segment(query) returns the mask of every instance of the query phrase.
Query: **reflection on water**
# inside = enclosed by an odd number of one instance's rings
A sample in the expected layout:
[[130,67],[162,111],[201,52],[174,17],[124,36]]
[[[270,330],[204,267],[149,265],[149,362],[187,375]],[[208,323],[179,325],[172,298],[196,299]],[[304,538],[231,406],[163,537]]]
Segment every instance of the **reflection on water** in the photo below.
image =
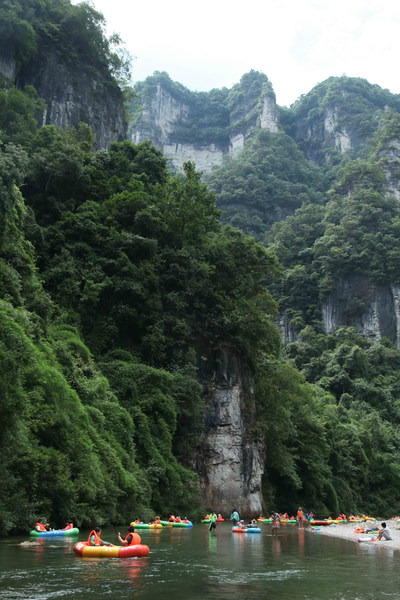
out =
[[[229,523],[218,524],[214,533],[210,534],[207,527],[197,525],[190,529],[141,530],[142,543],[149,545],[151,552],[148,557],[137,559],[80,558],[74,555],[72,540],[39,539],[37,546],[18,546],[22,538],[0,539],[0,595],[3,600],[51,600],[55,599],[94,600],[117,596],[119,600],[194,600],[339,600],[398,600],[399,596],[396,575],[399,564],[400,554],[375,544],[361,544],[322,536],[305,528],[282,526],[277,536],[272,536],[270,526],[264,524],[262,534],[233,534]],[[114,542],[115,533],[105,530],[104,537]]]

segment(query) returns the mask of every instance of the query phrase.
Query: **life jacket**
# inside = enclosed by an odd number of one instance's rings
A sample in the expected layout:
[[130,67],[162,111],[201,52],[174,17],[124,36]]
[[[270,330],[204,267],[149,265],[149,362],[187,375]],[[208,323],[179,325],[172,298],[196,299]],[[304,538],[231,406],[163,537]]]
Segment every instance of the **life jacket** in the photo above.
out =
[[175,522],[175,516],[173,515],[171,515],[168,520],[171,522]]
[[[129,546],[137,545],[141,543],[141,538],[138,533],[133,532],[129,532],[125,538],[125,540],[127,543],[126,545]],[[129,542],[128,541],[128,539],[131,535],[131,538]]]
[[90,537],[95,536],[95,546],[100,546],[101,544],[101,539],[98,533],[94,530],[92,530],[89,535],[88,538],[87,545],[92,545]]
[[191,522],[187,519],[184,519],[183,518],[182,523],[188,523]]
[[161,520],[160,522],[160,519],[155,519],[153,523],[156,524],[160,524]]
[[297,518],[302,518],[303,516],[303,512],[302,510],[298,510],[297,513]]
[[65,530],[74,528],[74,525],[72,524],[67,524],[65,528]]
[[354,533],[364,533],[364,531],[365,531],[363,526],[361,526],[356,528],[355,527]]
[[37,522],[35,525],[35,530],[40,531],[46,531],[46,528],[44,524],[42,523]]
[[175,522],[180,523],[181,521],[181,520],[178,516],[175,520]]

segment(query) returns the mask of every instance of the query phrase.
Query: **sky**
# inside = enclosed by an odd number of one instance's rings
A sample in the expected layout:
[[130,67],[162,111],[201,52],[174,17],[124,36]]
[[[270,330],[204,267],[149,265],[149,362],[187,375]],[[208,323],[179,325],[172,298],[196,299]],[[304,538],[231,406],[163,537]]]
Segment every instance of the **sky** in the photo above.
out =
[[308,92],[316,85],[331,76],[361,77],[394,93],[400,93],[400,80],[398,72],[398,61],[400,53],[400,0],[244,0],[237,2],[228,0],[90,0],[92,5],[104,15],[107,23],[106,34],[119,33],[127,49],[134,58],[132,65],[133,81],[141,81],[156,71],[166,71],[171,78],[193,91],[208,91],[214,88],[231,87],[240,80],[241,76],[252,69],[264,72],[271,81],[279,106],[290,106],[300,95]]

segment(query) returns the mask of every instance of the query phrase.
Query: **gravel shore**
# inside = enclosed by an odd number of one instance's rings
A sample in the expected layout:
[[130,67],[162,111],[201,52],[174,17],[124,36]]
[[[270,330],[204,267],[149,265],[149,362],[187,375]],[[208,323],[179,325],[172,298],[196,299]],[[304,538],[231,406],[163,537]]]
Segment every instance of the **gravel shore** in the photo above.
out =
[[[382,521],[375,521],[375,523],[370,522],[362,523],[356,523],[334,524],[326,526],[323,526],[318,530],[312,533],[356,541],[369,536],[376,538],[376,534],[360,533],[354,533],[355,529],[359,526],[364,526],[365,529],[371,529],[375,526],[380,530]],[[369,542],[364,542],[382,545],[393,550],[400,550],[400,520],[385,520],[387,526],[391,532],[393,540],[384,540]]]

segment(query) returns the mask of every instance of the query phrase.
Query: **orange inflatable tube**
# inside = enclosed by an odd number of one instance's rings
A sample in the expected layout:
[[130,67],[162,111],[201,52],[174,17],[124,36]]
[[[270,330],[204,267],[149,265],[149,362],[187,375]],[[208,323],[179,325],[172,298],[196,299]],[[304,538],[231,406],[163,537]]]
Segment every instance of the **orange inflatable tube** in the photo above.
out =
[[85,542],[77,542],[74,546],[74,552],[78,555],[84,557],[99,557],[118,558],[139,557],[143,557],[148,555],[150,551],[149,547],[146,545],[140,544],[128,546],[90,546]]

